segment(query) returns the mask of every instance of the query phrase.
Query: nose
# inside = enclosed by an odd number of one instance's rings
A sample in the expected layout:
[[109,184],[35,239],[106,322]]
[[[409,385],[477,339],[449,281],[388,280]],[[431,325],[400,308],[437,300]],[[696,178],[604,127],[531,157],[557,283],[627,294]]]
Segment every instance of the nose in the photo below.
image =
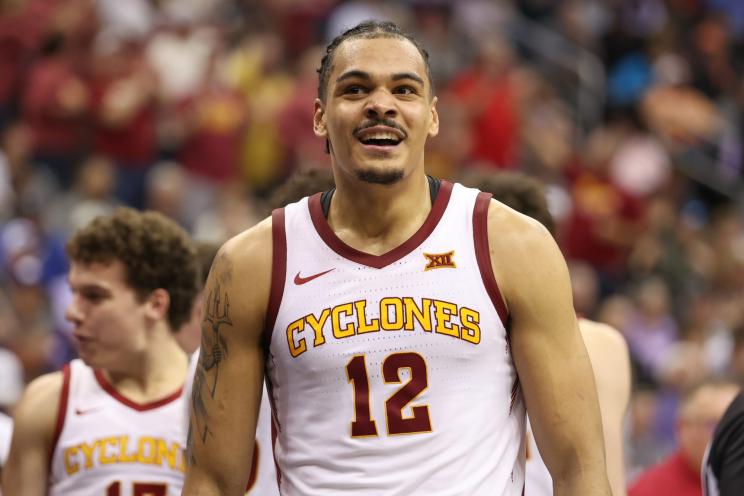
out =
[[365,117],[369,119],[380,118],[390,118],[398,115],[394,97],[387,90],[378,90],[371,93],[365,105],[364,110]]
[[65,311],[64,318],[71,323],[76,326],[80,324],[82,320],[82,313],[79,307],[78,298],[75,296],[73,296]]

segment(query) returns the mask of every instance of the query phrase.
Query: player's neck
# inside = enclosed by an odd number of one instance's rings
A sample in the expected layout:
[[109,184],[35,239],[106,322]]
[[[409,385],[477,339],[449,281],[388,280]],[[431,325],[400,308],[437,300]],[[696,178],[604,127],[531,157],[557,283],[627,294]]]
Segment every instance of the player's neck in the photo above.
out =
[[120,367],[104,370],[104,375],[115,389],[123,396],[137,403],[146,403],[159,400],[173,393],[183,386],[188,366],[188,357],[171,334],[156,334],[143,352],[134,356],[123,357],[125,362]]
[[329,224],[339,238],[352,247],[364,252],[379,255],[387,252],[403,243],[415,233],[425,221],[432,206],[428,182],[423,172],[411,175],[392,185],[382,185],[366,184],[359,181],[339,181],[331,203],[328,219]]

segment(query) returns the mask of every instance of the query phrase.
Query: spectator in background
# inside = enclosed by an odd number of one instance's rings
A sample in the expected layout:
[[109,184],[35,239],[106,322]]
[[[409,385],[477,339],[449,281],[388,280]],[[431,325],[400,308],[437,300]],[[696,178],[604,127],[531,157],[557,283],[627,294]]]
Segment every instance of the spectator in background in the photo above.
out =
[[72,188],[59,197],[53,208],[46,212],[45,225],[54,232],[61,232],[65,238],[75,231],[93,220],[96,216],[110,214],[119,203],[114,194],[116,183],[116,170],[111,160],[99,155],[92,155],[83,160]]
[[716,425],[739,390],[739,386],[731,382],[707,380],[690,389],[684,396],[680,405],[677,423],[677,434],[678,448],[676,452],[642,474],[630,487],[628,496],[657,496],[661,494],[680,496],[700,496],[702,492],[700,477],[702,461],[706,447],[711,438]]
[[116,197],[124,204],[137,208],[144,208],[145,182],[146,174],[158,158],[158,144],[156,132],[157,103],[157,84],[156,75],[145,59],[142,43],[133,39],[99,36],[96,41],[91,84],[93,101],[92,108],[95,120],[93,151],[110,159],[116,167]]
[[243,95],[229,84],[220,56],[215,51],[203,82],[190,95],[179,102],[175,114],[181,126],[180,142],[176,159],[191,175],[195,184],[208,189],[214,189],[227,183],[238,181],[240,174],[240,149],[249,117]]
[[30,128],[22,124],[16,123],[10,125],[0,132],[0,154],[4,159],[9,177],[7,185],[11,190],[13,198],[13,207],[8,209],[8,213],[11,217],[18,215],[32,216],[42,213],[44,207],[59,194],[59,184],[53,174],[33,160],[34,150],[33,137]]
[[628,128],[624,122],[616,122],[611,125],[595,130],[587,141],[582,162],[565,171],[570,182],[571,208],[561,239],[567,258],[583,260],[596,268],[600,276],[603,297],[621,282],[625,267],[627,254],[643,225],[643,205],[641,201],[620,188],[609,175],[608,166],[619,146],[628,135]]
[[632,314],[624,332],[629,343],[631,354],[635,361],[640,364],[644,373],[653,378],[658,379],[662,369],[665,365],[672,347],[679,337],[676,321],[672,317],[669,294],[669,290],[664,281],[657,277],[653,277],[642,282],[636,291],[635,304],[636,311]]
[[190,19],[187,14],[176,11],[163,19],[163,23],[151,36],[145,49],[145,58],[157,75],[159,99],[166,108],[182,99],[192,96],[203,83],[210,66],[210,60],[213,56],[215,48],[219,44],[217,31],[212,27],[198,23],[195,19]]
[[[55,328],[51,312],[49,297],[45,285],[51,278],[50,261],[54,260],[53,252],[56,248],[52,239],[46,236],[37,223],[25,218],[15,218],[4,225],[0,233],[0,275],[7,297],[8,305],[1,309],[3,321],[9,323],[7,330],[8,346],[19,356],[28,377],[35,377],[49,370],[51,352],[54,340],[53,335]],[[66,267],[54,267],[54,272],[64,271]]]
[[280,116],[290,102],[295,90],[296,82],[287,69],[286,65],[284,41],[273,32],[265,31],[245,38],[227,58],[227,68],[229,80],[243,96],[249,119],[239,150],[241,174],[244,182],[254,192],[264,193],[285,176],[285,165],[287,158],[287,152],[282,146]]
[[514,99],[512,78],[515,61],[513,50],[508,41],[494,36],[478,40],[476,61],[474,65],[457,75],[452,82],[450,90],[457,102],[465,108],[469,129],[473,139],[470,160],[476,163],[483,163],[486,167],[513,168],[518,164],[519,134],[519,121]]
[[69,187],[74,177],[78,161],[84,149],[87,138],[91,100],[89,90],[83,78],[80,55],[70,48],[70,40],[60,33],[53,33],[46,38],[41,49],[41,56],[30,71],[21,106],[22,119],[31,131],[34,148],[34,159],[48,167],[54,173],[62,187]]
[[296,171],[311,167],[327,168],[327,159],[324,144],[318,140],[312,131],[313,110],[307,103],[315,98],[317,91],[317,84],[316,69],[317,61],[321,56],[322,47],[314,46],[306,50],[295,64],[295,71],[297,83],[290,99],[280,113],[279,118],[279,137],[281,144],[287,155],[287,166],[285,173],[289,177]]
[[187,173],[179,163],[171,161],[164,161],[159,163],[149,171],[146,180],[145,202],[147,209],[156,211],[176,221],[181,225],[189,228],[193,226],[194,217],[200,211],[209,206],[212,198],[205,198],[198,187],[192,189],[191,183]]

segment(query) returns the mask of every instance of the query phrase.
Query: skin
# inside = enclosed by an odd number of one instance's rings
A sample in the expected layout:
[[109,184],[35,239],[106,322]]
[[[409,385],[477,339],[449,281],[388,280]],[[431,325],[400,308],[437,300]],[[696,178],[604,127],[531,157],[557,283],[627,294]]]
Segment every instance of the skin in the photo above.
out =
[[693,471],[700,472],[706,448],[712,437],[715,427],[739,391],[739,387],[735,384],[722,383],[706,385],[697,390],[681,407],[677,424],[677,431],[678,443],[685,460]]
[[[147,403],[167,396],[182,387],[187,370],[187,356],[179,347],[167,322],[169,299],[168,292],[161,288],[154,291],[142,302],[126,282],[124,265],[117,260],[109,264],[95,264],[85,265],[73,262],[69,277],[73,299],[64,316],[74,325],[74,337],[81,357],[88,366],[102,369],[108,380],[121,395],[137,403]],[[30,383],[17,406],[12,443],[8,461],[3,471],[3,490],[6,495],[41,496],[46,494],[49,475],[48,457],[57,418],[63,378],[61,371],[41,376]]]
[[624,471],[623,442],[623,420],[629,401],[631,385],[631,374],[628,347],[622,335],[611,326],[585,319],[579,319],[579,328],[590,358],[596,384],[601,414],[606,456],[607,471],[613,496],[622,496],[626,494]]
[[191,312],[189,320],[181,326],[180,330],[174,335],[182,349],[189,355],[196,351],[199,347],[201,339],[201,323],[203,316],[203,304],[204,296],[201,291],[195,299]]
[[[350,39],[338,46],[328,84],[327,101],[315,100],[314,133],[329,140],[336,190],[330,206],[329,223],[337,236],[352,247],[378,256],[402,244],[422,225],[431,208],[424,168],[424,143],[438,132],[439,122],[422,58],[411,42],[397,38]],[[536,438],[555,483],[556,496],[580,494],[609,495],[602,442],[600,417],[590,363],[576,324],[566,264],[550,235],[540,224],[494,201],[490,206],[488,218],[492,266],[512,316],[512,349],[528,408],[537,408],[533,419]],[[220,300],[241,301],[229,307],[229,325],[204,322],[200,362],[192,405],[190,460],[183,495],[239,495],[246,482],[243,467],[250,466],[264,365],[260,341],[269,292],[271,259],[271,232],[270,219],[225,244],[208,280],[206,293],[223,295]],[[365,146],[358,138],[359,128],[382,119],[390,119],[405,139],[392,149]],[[369,176],[398,178],[388,184],[377,184],[363,178]],[[250,286],[240,274],[253,274]],[[225,313],[218,308],[214,315]]]

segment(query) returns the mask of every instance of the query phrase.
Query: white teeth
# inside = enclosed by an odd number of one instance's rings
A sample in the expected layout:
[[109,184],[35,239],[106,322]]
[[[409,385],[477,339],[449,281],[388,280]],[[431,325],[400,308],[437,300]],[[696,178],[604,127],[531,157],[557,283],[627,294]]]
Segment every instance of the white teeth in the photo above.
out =
[[373,133],[365,134],[362,139],[366,141],[367,140],[393,140],[398,141],[399,137],[395,134],[391,132],[375,132]]

